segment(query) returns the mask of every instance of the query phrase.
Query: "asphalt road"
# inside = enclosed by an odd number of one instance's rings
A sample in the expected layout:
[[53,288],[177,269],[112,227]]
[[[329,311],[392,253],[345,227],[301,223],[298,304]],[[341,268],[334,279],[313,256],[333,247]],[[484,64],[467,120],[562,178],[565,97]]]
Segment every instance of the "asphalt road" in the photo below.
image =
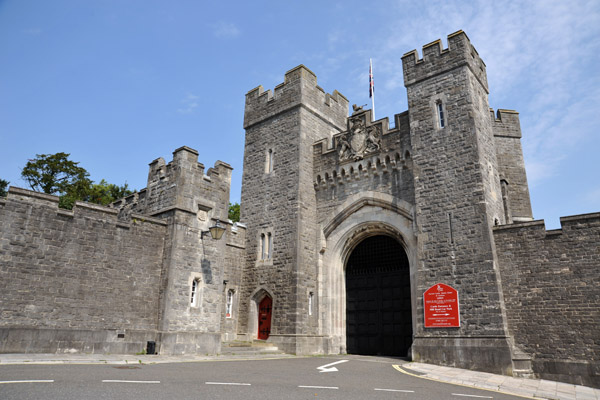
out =
[[[463,400],[490,399],[515,400],[521,397],[431,381],[404,374],[393,366],[404,363],[400,360],[369,357],[312,357],[288,359],[247,361],[219,361],[140,365],[0,365],[0,400],[51,399],[125,399],[129,400],[176,399],[242,399],[246,400],[263,399],[408,399]],[[337,371],[322,372],[317,368],[343,359],[350,360],[334,365]]]

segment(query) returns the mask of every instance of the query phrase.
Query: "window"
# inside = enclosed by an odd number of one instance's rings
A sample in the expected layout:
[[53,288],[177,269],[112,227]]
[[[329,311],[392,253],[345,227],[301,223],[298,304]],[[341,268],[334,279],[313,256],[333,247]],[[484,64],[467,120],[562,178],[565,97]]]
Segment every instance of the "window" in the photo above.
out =
[[191,292],[190,303],[192,307],[198,307],[199,303],[200,289],[200,280],[199,278],[195,278],[192,282]]
[[229,289],[227,293],[226,306],[226,318],[232,318],[233,299],[235,291],[233,289]]
[[273,243],[272,234],[273,233],[270,232],[266,233],[262,233],[260,239],[260,259],[263,260],[267,260],[272,259],[272,255]]
[[270,148],[267,152],[267,156],[265,170],[266,173],[270,173],[273,172],[273,150],[271,149]]
[[445,119],[443,105],[441,101],[437,101],[436,103],[436,107],[438,118],[439,128],[444,128],[445,126]]
[[313,304],[314,292],[310,292],[309,294],[308,303],[308,312],[309,316],[312,316],[313,314]]

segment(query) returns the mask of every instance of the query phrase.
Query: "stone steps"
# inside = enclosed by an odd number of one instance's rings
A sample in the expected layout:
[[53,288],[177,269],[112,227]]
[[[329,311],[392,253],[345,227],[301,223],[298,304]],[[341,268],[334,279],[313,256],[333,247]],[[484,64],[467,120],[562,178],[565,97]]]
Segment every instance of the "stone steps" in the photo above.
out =
[[277,354],[286,354],[279,350],[278,347],[270,343],[256,340],[252,342],[235,341],[227,342],[223,342],[221,348],[221,354],[226,355],[254,355]]

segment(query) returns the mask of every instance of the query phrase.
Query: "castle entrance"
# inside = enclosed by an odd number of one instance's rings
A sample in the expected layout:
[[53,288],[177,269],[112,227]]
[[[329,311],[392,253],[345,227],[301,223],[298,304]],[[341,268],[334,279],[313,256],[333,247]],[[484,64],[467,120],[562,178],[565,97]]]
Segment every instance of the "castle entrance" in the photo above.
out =
[[348,354],[407,356],[408,350],[412,342],[411,298],[409,266],[407,255],[402,245],[395,239],[389,236],[380,235],[369,237],[360,242],[349,256],[345,270],[346,296],[346,345]]

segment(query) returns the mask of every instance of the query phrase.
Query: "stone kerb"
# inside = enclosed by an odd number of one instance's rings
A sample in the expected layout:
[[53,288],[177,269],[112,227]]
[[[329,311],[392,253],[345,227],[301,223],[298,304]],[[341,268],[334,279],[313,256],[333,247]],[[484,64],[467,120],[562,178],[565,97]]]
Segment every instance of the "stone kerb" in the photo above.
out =
[[486,73],[486,68],[485,64],[471,44],[469,39],[466,34],[462,30],[448,35],[448,49],[443,49],[441,40],[439,39],[423,46],[423,58],[419,59],[417,51],[413,50],[404,54],[402,57],[404,81],[406,87],[410,86],[423,80],[459,67],[466,64],[484,88],[487,93],[489,93]]

